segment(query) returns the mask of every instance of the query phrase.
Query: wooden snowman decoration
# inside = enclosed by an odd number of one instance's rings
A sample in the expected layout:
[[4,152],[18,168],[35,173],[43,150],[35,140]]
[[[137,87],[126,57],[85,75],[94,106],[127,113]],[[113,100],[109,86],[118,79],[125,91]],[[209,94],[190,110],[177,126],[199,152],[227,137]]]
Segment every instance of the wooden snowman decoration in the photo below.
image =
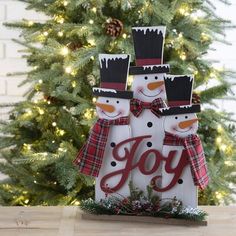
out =
[[[136,152],[135,161],[138,162],[142,153],[150,149],[156,149],[161,152],[164,137],[163,122],[164,119],[159,115],[159,109],[166,106],[164,100],[166,99],[164,81],[165,73],[169,72],[169,64],[163,64],[163,49],[166,27],[162,26],[155,26],[153,27],[134,27],[132,30],[136,61],[136,66],[130,67],[130,75],[133,75],[133,81],[131,90],[134,92],[134,99],[131,100],[131,118],[130,122],[132,130],[132,136],[134,137],[146,135],[151,135],[151,138],[145,139],[145,141],[141,143]],[[132,171],[132,180],[135,186],[144,191],[146,191],[146,187],[150,184],[151,179],[155,176],[161,173],[161,165],[158,170],[153,174],[146,175],[140,172],[138,168]],[[154,161],[153,154],[150,154],[148,160],[145,164],[145,169],[148,170],[154,165]]]
[[[110,190],[118,183],[121,176],[117,175],[108,179],[109,174],[116,171],[124,168],[126,164],[125,161],[115,159],[113,155],[113,150],[116,144],[131,137],[131,132],[129,124],[130,100],[133,96],[133,92],[129,91],[126,91],[127,85],[127,78],[130,60],[130,56],[125,54],[100,54],[99,56],[101,81],[100,88],[93,88],[94,95],[98,97],[96,104],[96,109],[99,119],[91,130],[89,138],[87,142],[80,151],[77,156],[75,163],[78,166],[81,173],[96,177],[95,194],[96,201],[103,199],[107,196],[107,192],[116,194],[117,193]],[[118,190],[119,196],[125,197],[130,195],[128,184],[129,180],[127,179],[126,183]],[[129,143],[124,148],[129,148]]]
[[162,115],[165,116],[164,121],[165,138],[162,153],[163,157],[168,157],[171,151],[173,151],[173,156],[166,162],[165,166],[162,170],[162,198],[171,198],[175,197],[180,200],[181,200],[184,206],[197,207],[198,202],[197,199],[197,185],[200,189],[204,189],[207,186],[209,178],[208,177],[206,163],[204,153],[200,139],[196,133],[198,128],[198,121],[196,113],[200,111],[200,104],[191,104],[192,98],[193,76],[185,76],[167,75],[165,79],[165,84],[168,104],[168,108],[162,108]]

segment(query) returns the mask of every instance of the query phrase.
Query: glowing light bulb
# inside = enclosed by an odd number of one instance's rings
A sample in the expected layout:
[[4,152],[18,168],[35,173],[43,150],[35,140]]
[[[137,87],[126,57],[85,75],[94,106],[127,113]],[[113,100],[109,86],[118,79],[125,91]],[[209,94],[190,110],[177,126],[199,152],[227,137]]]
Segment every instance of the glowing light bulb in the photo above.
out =
[[35,23],[33,21],[28,21],[28,26],[31,26]]
[[186,60],[186,56],[185,52],[181,52],[180,55],[180,59],[182,60]]
[[65,6],[69,5],[68,4],[68,1],[64,1],[63,4]]
[[43,109],[39,108],[39,114],[42,115],[45,113]]
[[41,84],[43,83],[43,80],[40,79],[38,82]]
[[125,40],[127,38],[127,34],[125,33],[123,33],[122,36]]
[[221,144],[220,149],[221,151],[225,152],[227,148],[227,145],[223,144]]
[[69,66],[65,68],[65,72],[68,74],[71,74],[72,70],[72,67]]
[[221,132],[222,134],[223,128],[221,124],[218,124],[217,129],[217,130],[220,134]]
[[95,97],[93,97],[92,101],[94,104],[97,100]]
[[94,22],[91,18],[89,21],[89,24],[94,24]]
[[94,7],[90,10],[95,13],[97,12],[97,9],[98,8]]
[[44,36],[48,36],[48,32],[46,31],[44,32],[43,33]]
[[217,144],[221,144],[222,140],[222,138],[220,136],[216,138],[216,142]]
[[96,44],[94,39],[88,39],[88,43],[93,46],[97,45]]
[[59,33],[58,31],[58,36],[61,37],[65,34],[61,31]]
[[52,126],[56,127],[58,125],[56,124],[58,123],[54,122],[53,121]]
[[61,55],[65,56],[69,54],[69,49],[67,47],[63,47],[60,52]]
[[90,59],[93,60],[95,59],[94,56],[91,56]]
[[72,81],[72,83],[71,83],[73,88],[77,87],[76,86],[76,81]]

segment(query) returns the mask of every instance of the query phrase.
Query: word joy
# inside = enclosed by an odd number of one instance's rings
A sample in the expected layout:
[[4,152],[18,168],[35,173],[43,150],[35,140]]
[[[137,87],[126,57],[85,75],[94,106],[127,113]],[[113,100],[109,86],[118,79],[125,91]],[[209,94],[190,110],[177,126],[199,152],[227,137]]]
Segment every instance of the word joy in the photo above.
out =
[[[189,163],[186,151],[183,150],[179,161],[176,167],[172,168],[172,163],[177,153],[177,150],[170,151],[167,157],[162,156],[162,155],[158,150],[154,149],[150,149],[141,154],[139,161],[134,164],[134,159],[136,151],[140,144],[143,140],[151,137],[151,135],[147,135],[145,136],[141,136],[128,139],[121,142],[114,147],[113,151],[113,155],[114,159],[120,162],[126,161],[126,165],[123,169],[117,170],[106,175],[101,179],[100,186],[102,190],[106,193],[113,193],[118,191],[125,183],[128,177],[132,170],[138,168],[141,173],[145,175],[150,175],[155,173],[163,162],[166,173],[173,174],[173,178],[167,186],[161,187],[157,186],[157,182],[162,177],[159,175],[155,176],[149,181],[152,186],[153,190],[160,192],[165,192],[172,188],[177,182],[181,175],[183,170]],[[108,186],[107,181],[108,183],[109,179],[115,176],[121,176],[119,181],[116,185],[112,187]],[[144,165],[150,160],[148,160],[151,154],[154,159],[154,163],[148,171]],[[130,143],[131,147],[129,151],[127,147],[123,147]],[[119,154],[121,149],[125,151],[124,155]]]

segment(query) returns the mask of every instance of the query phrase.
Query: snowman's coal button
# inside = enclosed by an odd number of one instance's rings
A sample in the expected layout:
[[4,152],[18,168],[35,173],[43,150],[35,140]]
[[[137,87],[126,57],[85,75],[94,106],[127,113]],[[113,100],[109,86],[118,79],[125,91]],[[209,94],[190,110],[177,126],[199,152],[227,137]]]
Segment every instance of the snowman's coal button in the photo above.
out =
[[153,126],[153,123],[152,122],[148,122],[147,125],[149,128]]
[[110,145],[111,147],[115,147],[117,145],[113,142],[111,142]]
[[180,178],[178,181],[178,184],[182,184],[183,182],[182,178],[181,180]]
[[150,147],[152,146],[152,142],[147,142],[147,146]]
[[115,167],[116,166],[116,162],[114,161],[112,161],[111,164],[111,166]]

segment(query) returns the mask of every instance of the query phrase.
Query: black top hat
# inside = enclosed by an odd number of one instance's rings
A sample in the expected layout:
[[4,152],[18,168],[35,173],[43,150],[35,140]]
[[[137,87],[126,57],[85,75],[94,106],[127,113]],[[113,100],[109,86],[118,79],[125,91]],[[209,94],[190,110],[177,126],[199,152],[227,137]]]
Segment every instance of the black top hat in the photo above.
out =
[[194,79],[193,76],[183,75],[167,75],[164,79],[168,106],[165,110],[165,108],[161,109],[162,113],[162,115],[173,115],[177,114],[194,113],[200,112],[200,104],[192,104],[192,95],[193,83]]
[[130,68],[130,74],[134,75],[137,74],[143,74],[164,73],[168,73],[170,69],[168,64],[163,64],[163,50],[166,26],[155,26],[153,27],[133,27],[132,30],[134,45],[136,60],[136,66]]
[[93,90],[93,94],[97,96],[123,98],[130,99],[134,96],[132,91],[126,91],[127,85],[127,77],[129,68],[130,56],[131,55],[123,54],[99,54],[100,69],[100,73],[101,79],[100,88],[94,87]]

